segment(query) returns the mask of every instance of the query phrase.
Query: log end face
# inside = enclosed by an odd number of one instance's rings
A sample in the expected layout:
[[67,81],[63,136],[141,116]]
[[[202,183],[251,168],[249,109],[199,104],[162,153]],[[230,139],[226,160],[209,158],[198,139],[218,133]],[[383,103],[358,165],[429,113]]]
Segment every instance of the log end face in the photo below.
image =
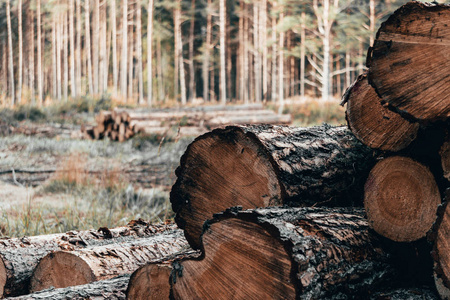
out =
[[382,105],[380,97],[376,94],[375,90],[369,83],[366,76],[360,76],[349,92],[346,111],[348,124],[354,135],[363,143],[369,147],[386,151],[399,151],[407,147],[416,138],[419,127],[419,123],[411,123]]
[[6,267],[4,263],[3,258],[0,257],[0,298],[2,298],[4,296],[5,288],[7,280],[7,272]]
[[205,251],[205,257],[201,260],[189,260],[182,262],[182,276],[177,277],[172,283],[172,294],[175,299],[188,299],[195,295],[199,299],[295,299],[296,293],[291,276],[291,263],[290,258],[280,241],[275,238],[259,225],[237,219],[229,219],[213,224],[203,236]]
[[365,198],[364,202],[370,226],[378,233],[394,241],[401,242],[411,242],[424,237],[431,228],[436,219],[436,215],[438,207],[441,201],[439,190],[433,175],[427,167],[409,158],[397,156],[393,156],[381,161],[374,167],[370,173],[365,185]]
[[73,254],[62,251],[51,253],[42,259],[36,268],[31,279],[30,288],[30,292],[35,292],[50,288],[50,287],[61,288],[86,284],[96,280],[94,273],[88,264],[81,258]]
[[443,145],[440,150],[441,162],[444,177],[449,181],[450,181],[450,139],[443,144]]
[[140,268],[134,272],[130,280],[127,291],[127,299],[134,300],[150,300],[169,299],[170,293],[170,288],[169,279],[171,271],[170,265],[166,264],[150,264]]
[[171,203],[176,215],[176,223],[185,230],[185,235],[191,246],[195,249],[201,249],[200,235],[202,234],[204,222],[212,218],[214,214],[230,207],[241,206],[245,209],[277,205],[281,204],[281,189],[277,174],[268,156],[261,145],[238,127],[228,127],[224,129],[215,130],[194,141],[189,147],[181,161],[181,165],[177,171],[178,178],[171,192]]

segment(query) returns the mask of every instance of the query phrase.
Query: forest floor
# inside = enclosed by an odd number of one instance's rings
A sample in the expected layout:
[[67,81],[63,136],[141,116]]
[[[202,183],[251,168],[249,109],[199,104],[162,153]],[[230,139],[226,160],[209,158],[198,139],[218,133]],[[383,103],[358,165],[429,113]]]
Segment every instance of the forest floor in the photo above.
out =
[[[170,189],[176,178],[174,173],[187,146],[195,138],[167,139],[157,136],[137,136],[123,143],[112,142],[108,140],[94,141],[71,138],[70,134],[38,135],[8,134],[8,123],[31,128],[36,125],[68,128],[77,133],[83,124],[93,123],[95,113],[101,109],[109,109],[108,105],[91,107],[83,101],[69,106],[46,109],[42,111],[27,107],[20,107],[14,110],[0,110],[0,235],[5,236],[35,235],[103,227],[113,227],[123,225],[134,219],[140,218],[157,222],[174,217],[170,207],[169,195]],[[344,124],[344,110],[336,104],[320,104],[316,102],[309,102],[301,105],[287,105],[284,112],[292,114],[294,121],[293,125],[302,126],[314,125],[326,122],[335,125]]]

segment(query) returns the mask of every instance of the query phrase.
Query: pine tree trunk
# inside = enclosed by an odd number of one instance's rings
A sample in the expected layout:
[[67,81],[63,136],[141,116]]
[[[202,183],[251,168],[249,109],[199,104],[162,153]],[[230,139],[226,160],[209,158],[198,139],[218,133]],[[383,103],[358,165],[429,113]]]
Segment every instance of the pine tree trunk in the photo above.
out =
[[180,55],[180,48],[178,36],[178,31],[180,30],[179,9],[180,11],[181,0],[177,0],[176,6],[173,11],[174,25],[174,33],[173,31],[174,39],[174,98],[176,102],[178,101],[179,91],[179,75],[180,69],[179,71],[180,61],[179,63]]
[[8,36],[8,50],[9,80],[9,94],[11,98],[11,106],[15,106],[15,91],[14,74],[13,53],[12,37],[11,20],[10,4],[10,0],[7,0],[6,3],[7,24]]
[[28,53],[29,57],[29,80],[31,99],[34,104],[35,98],[35,65],[34,56],[35,52],[34,47],[34,43],[35,39],[34,34],[34,10],[30,10],[29,23],[29,37],[28,35],[29,51]]
[[82,35],[82,28],[81,7],[81,0],[76,0],[76,34],[77,37],[76,42],[76,87],[77,95],[82,95],[82,84],[81,80],[82,76],[82,61],[81,57],[82,49],[82,43],[81,39]]
[[[136,42],[137,62],[137,66],[138,88],[138,104],[144,104],[144,84],[143,73],[142,42],[142,16],[142,7],[139,1],[136,5]],[[148,79],[151,80],[151,78]]]
[[103,93],[107,92],[108,88],[109,70],[110,55],[111,43],[111,29],[107,29],[108,19],[107,21],[108,9],[108,5],[109,1],[104,0],[103,4],[102,15],[102,26],[103,58],[103,76],[102,83],[103,81],[102,89]]
[[249,28],[248,7],[249,3],[248,5],[245,1],[243,6],[244,8],[243,14],[244,22],[243,26],[244,26],[243,36],[244,34],[244,90],[244,103],[247,104],[249,103],[249,84],[250,82],[249,77],[250,71],[249,67],[250,62],[249,55]]
[[[278,55],[277,50],[277,30],[276,28],[277,24],[276,17],[272,15],[272,69],[271,73],[272,79],[272,86],[271,88],[272,92],[271,99],[274,104],[276,102],[277,94],[277,62]],[[277,1],[274,1],[272,5],[272,9],[276,9],[277,5]]]
[[[150,108],[153,104],[153,52],[152,48],[153,42],[153,14],[154,2],[153,0],[149,0],[148,4],[148,8],[147,39],[147,98],[147,103]],[[158,74],[158,84],[162,84],[160,82],[162,78],[161,74]],[[162,94],[160,90],[159,99],[162,100]]]
[[383,248],[378,236],[370,232],[362,210],[353,208],[347,209],[291,208],[270,208],[245,211],[230,209],[216,216],[208,222],[203,233],[202,242],[203,256],[199,259],[190,259],[174,265],[178,271],[172,273],[171,283],[173,299],[264,299],[268,298],[285,299],[366,299],[381,287],[385,288],[402,281],[389,255]]
[[255,97],[255,102],[261,102],[261,61],[259,49],[260,44],[259,37],[259,2],[255,1],[253,4],[253,43],[254,63]]
[[132,26],[128,26],[128,46],[127,44],[128,50],[127,52],[128,54],[128,98],[131,98],[132,102],[134,99],[133,90],[134,84],[133,80],[134,68],[134,37],[135,39],[134,32],[134,17],[135,13],[134,4],[136,3],[130,3],[131,7],[131,9],[129,9],[131,15],[129,19]]
[[352,133],[343,127],[332,127],[326,126],[307,128],[296,128],[283,126],[256,125],[252,126],[229,127],[215,130],[196,139],[187,149],[176,172],[178,178],[171,192],[171,201],[178,225],[185,230],[185,235],[193,248],[198,249],[201,230],[204,221],[208,219],[215,213],[234,206],[242,205],[244,209],[288,204],[303,205],[348,205],[354,203],[362,205],[363,187],[367,175],[374,164],[373,151],[359,142]]
[[212,7],[212,0],[207,0],[207,17],[206,34],[204,50],[202,71],[203,81],[203,98],[205,103],[209,102],[210,100],[209,78],[210,60],[211,41],[212,19],[211,11]]
[[118,78],[119,78],[118,74],[117,49],[117,28],[116,15],[117,17],[116,8],[116,1],[113,1],[110,3],[111,7],[111,14],[110,18],[112,33],[112,57],[113,79],[113,92],[116,97],[118,94]]
[[18,40],[19,46],[18,44],[19,52],[18,74],[18,92],[17,99],[20,104],[22,98],[23,78],[23,39],[22,18],[22,0],[18,0]]
[[85,27],[86,41],[86,45],[87,65],[87,73],[89,90],[89,94],[94,94],[94,84],[92,74],[92,63],[91,48],[90,19],[90,8],[89,4],[90,0],[85,0]]
[[268,57],[267,34],[267,0],[262,0],[262,5],[260,15],[260,33],[261,31],[260,42],[261,48],[263,49],[262,68],[262,73],[263,79],[262,77],[263,85],[262,89],[263,91],[262,100],[267,101],[268,97],[267,92],[268,94]]
[[244,56],[244,47],[245,49],[244,40],[244,6],[245,4],[243,0],[239,1],[240,5],[239,24],[239,51],[238,55],[239,65],[239,95],[239,100],[242,101],[244,100],[245,82]]
[[109,279],[120,275],[132,273],[140,267],[152,261],[168,258],[175,254],[183,251],[187,249],[186,241],[181,230],[176,229],[157,234],[147,238],[143,238],[118,244],[112,244],[69,251],[59,251],[53,252],[41,259],[32,276],[30,286],[30,290],[34,292],[46,289],[51,287],[60,288],[85,284],[95,281]]
[[303,100],[305,100],[305,80],[306,72],[305,74],[306,62],[306,21],[307,23],[306,17],[306,13],[302,11],[301,18],[301,47],[300,60],[301,58],[300,65],[301,63],[300,70],[300,93]]
[[195,89],[195,77],[194,54],[194,39],[195,31],[194,33],[195,25],[196,2],[196,0],[191,0],[191,6],[190,8],[192,12],[191,15],[190,25],[189,36],[189,101],[192,102],[196,96]]
[[70,0],[69,3],[69,25],[70,47],[70,76],[71,96],[76,98],[77,94],[77,90],[75,72],[75,43],[74,22],[74,0]]
[[44,93],[43,88],[43,79],[42,58],[42,36],[41,31],[42,33],[41,18],[41,0],[37,0],[36,8],[37,12],[37,43],[36,41],[37,47],[37,66],[38,94],[38,98],[37,100],[39,105],[42,105],[43,101],[43,97]]
[[63,24],[63,51],[64,77],[63,75],[64,80],[63,93],[65,102],[66,101],[68,101],[68,94],[69,72],[69,63],[68,38],[69,40],[68,33],[68,27],[67,14],[68,13],[64,12],[62,26]]
[[93,11],[94,9],[93,24],[93,41],[92,45],[93,65],[93,89],[95,94],[99,94],[99,48],[100,44],[99,33],[100,25],[99,6],[99,0],[94,0],[94,6]]
[[220,7],[219,11],[220,43],[220,93],[221,91],[220,100],[222,105],[225,105],[227,101],[226,86],[227,88],[226,81],[226,45],[225,40],[226,30],[225,25],[226,13],[226,9],[225,0],[219,0]]
[[163,70],[162,52],[161,45],[161,37],[159,33],[157,36],[157,47],[156,51],[157,56],[157,60],[158,84],[158,98],[160,101],[164,101],[165,97],[164,81]]
[[127,64],[128,54],[127,52],[128,48],[128,0],[123,0],[122,11],[122,38],[121,69],[120,71],[121,75],[121,83],[120,85],[122,97],[126,100],[127,98],[127,72],[128,62]]
[[[279,42],[279,58],[278,77],[279,81],[278,86],[279,89],[278,94],[278,101],[279,111],[277,111],[281,114],[283,112],[284,106],[284,52],[285,34],[282,30],[280,33]],[[280,17],[279,22],[282,23],[284,18],[284,12],[282,11],[280,14]],[[283,10],[283,6],[281,9]]]
[[178,50],[177,49],[179,67],[178,69],[180,73],[179,81],[180,81],[181,104],[184,106],[187,102],[186,84],[185,75],[185,71],[183,53],[183,45],[181,27],[181,0],[179,0],[177,6],[175,10],[176,16],[176,27],[175,31],[177,40],[177,44]]
[[54,16],[52,22],[52,83],[53,99],[57,99],[57,48],[56,31],[57,23],[56,16]]

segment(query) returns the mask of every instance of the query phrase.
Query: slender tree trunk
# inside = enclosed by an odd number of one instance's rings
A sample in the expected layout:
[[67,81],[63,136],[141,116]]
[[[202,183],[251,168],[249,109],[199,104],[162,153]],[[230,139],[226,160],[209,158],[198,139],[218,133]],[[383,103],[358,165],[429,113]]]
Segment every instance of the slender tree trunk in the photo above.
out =
[[132,99],[134,102],[133,95],[133,82],[134,60],[134,48],[133,50],[134,44],[134,25],[133,27],[134,21],[134,9],[133,5],[136,4],[132,2],[130,3],[131,7],[130,12],[131,16],[130,18],[131,22],[131,26],[128,26],[128,33],[129,37],[128,42],[128,91],[128,97]]
[[[150,108],[152,106],[153,98],[153,54],[152,48],[153,36],[153,12],[154,2],[153,0],[149,0],[148,5],[148,12],[147,35],[147,92],[148,96],[147,103]],[[158,84],[160,84],[161,78],[159,73],[158,76]],[[161,98],[162,94],[160,89],[159,91],[160,93],[159,97]],[[160,62],[160,58],[159,59]]]
[[255,1],[253,4],[253,26],[254,54],[254,69],[255,91],[255,102],[259,103],[261,100],[261,64],[259,48],[260,43],[259,40],[259,2]]
[[99,35],[100,25],[99,0],[94,0],[94,10],[93,33],[93,49],[92,53],[93,57],[93,85],[94,93],[97,94],[99,93],[99,47],[100,42]]
[[[279,44],[279,69],[278,67],[279,81],[278,86],[279,90],[278,95],[279,111],[280,115],[283,111],[284,107],[284,44],[285,34],[282,30],[280,33]],[[282,10],[280,13],[280,18],[279,22],[282,23],[284,18],[284,13]],[[280,8],[283,9],[283,7]]]
[[20,102],[22,97],[23,77],[23,42],[22,13],[22,0],[18,0],[18,32],[19,46],[18,44],[19,52],[19,56],[18,77],[18,93],[17,97],[19,104]]
[[32,102],[34,102],[35,91],[34,80],[34,75],[35,77],[34,70],[35,72],[34,63],[34,14],[34,10],[30,10],[29,25],[29,34],[28,36],[29,50],[28,54],[29,58],[28,64],[29,74],[30,94]]
[[226,53],[225,48],[226,48],[225,37],[226,28],[225,27],[226,9],[225,4],[225,0],[220,0],[220,13],[219,11],[220,19],[220,71],[220,75],[221,105],[225,105],[227,100],[226,97],[227,97],[226,92],[226,67],[225,58]]
[[7,0],[6,3],[7,24],[8,38],[8,50],[9,72],[9,92],[11,99],[11,105],[14,106],[15,104],[15,95],[14,74],[13,52],[12,38],[11,19],[10,4],[10,0]]
[[249,49],[249,39],[248,35],[249,27],[249,19],[247,15],[248,11],[248,4],[243,0],[244,1],[243,18],[244,18],[243,23],[244,29],[243,33],[244,39],[244,60],[243,58],[244,64],[244,99],[243,99],[245,104],[249,103]]
[[90,8],[89,4],[90,0],[85,0],[85,20],[86,42],[86,49],[85,49],[87,56],[87,73],[89,89],[89,94],[93,95],[94,91],[94,86],[92,75],[92,65],[91,48],[90,27]]
[[82,29],[81,8],[81,0],[76,0],[76,27],[77,25],[76,34],[77,36],[76,43],[76,87],[77,95],[81,95],[82,92],[81,87],[82,68],[81,53],[82,50],[81,45]]
[[37,33],[37,68],[38,90],[38,98],[37,100],[39,105],[42,105],[43,97],[43,80],[42,59],[42,41],[41,30],[42,32],[41,23],[41,0],[37,0],[37,29],[36,27]]
[[[183,46],[181,32],[181,0],[178,0],[176,8],[174,10],[174,24],[175,28],[174,32],[176,41],[176,52],[179,75],[180,86],[181,90],[181,105],[185,105],[187,101],[186,96],[185,72],[183,57]],[[178,81],[178,77],[177,75],[176,81]]]
[[179,23],[179,16],[178,16],[180,8],[179,9],[180,2],[181,4],[180,0],[177,0],[177,7],[175,7],[173,12],[174,22],[174,33],[173,31],[174,37],[174,97],[175,101],[178,101],[179,87],[179,64],[180,66],[179,59],[180,56],[179,51],[180,46],[179,48],[178,31],[180,26]]
[[113,78],[113,92],[115,96],[117,96],[118,88],[117,90],[118,80],[118,72],[117,51],[117,38],[116,11],[116,1],[114,0],[110,2],[111,8],[111,15],[110,19],[112,32],[112,56]]
[[330,29],[331,25],[329,19],[329,0],[324,0],[323,5],[323,23],[324,33],[322,39],[323,49],[323,72],[322,77],[323,75],[322,82],[322,100],[327,102],[329,98],[330,88],[330,51],[331,53],[330,44]]
[[57,99],[57,47],[56,34],[57,28],[56,17],[54,17],[52,21],[52,75],[53,99]]
[[111,30],[107,30],[107,14],[108,2],[110,1],[104,0],[102,6],[102,30],[101,35],[102,33],[103,53],[103,65],[102,92],[106,92],[108,88],[109,68],[109,61],[111,45]]
[[206,35],[206,39],[204,48],[203,75],[203,96],[204,102],[208,102],[210,101],[209,92],[209,80],[210,58],[211,39],[212,21],[212,17],[211,10],[212,0],[208,0],[207,3],[207,18]]
[[[336,77],[336,82],[337,94],[339,98],[342,94],[342,87],[341,78],[341,74],[338,74]],[[338,53],[337,58],[338,58],[336,64],[336,70],[340,70],[341,68],[341,58],[339,54]]]
[[62,41],[63,43],[63,14],[61,11],[58,15],[57,32],[57,90],[58,100],[61,101],[62,99],[62,69],[61,60],[62,62],[61,52],[63,48]]
[[263,49],[262,68],[262,73],[263,79],[262,77],[263,85],[262,89],[263,91],[263,95],[262,99],[267,102],[268,82],[268,59],[267,36],[267,0],[262,0],[262,4],[260,16],[260,31],[261,35],[260,42],[261,48]]
[[189,101],[192,101],[196,97],[195,88],[195,76],[194,55],[194,39],[195,31],[194,33],[195,25],[195,16],[196,4],[196,0],[191,0],[191,18],[190,23],[189,44]]
[[351,66],[350,51],[348,48],[345,55],[345,60],[346,66],[345,64],[346,69],[346,73],[345,71],[346,77],[345,76],[346,81],[346,87],[350,87],[351,83]]
[[245,5],[243,0],[240,0],[240,5],[239,26],[239,52],[238,56],[239,62],[239,100],[242,101],[244,100],[244,91],[245,81],[244,60],[244,9],[244,5]]
[[156,50],[157,54],[157,58],[158,64],[157,62],[158,82],[158,99],[162,102],[165,98],[164,82],[163,69],[162,64],[163,66],[162,56],[161,41],[161,37],[159,33],[157,36],[157,48]]
[[301,63],[300,70],[300,93],[303,100],[305,100],[305,77],[306,57],[306,13],[303,11],[301,15],[301,45],[301,58],[300,65]]
[[63,28],[63,52],[64,58],[63,56],[64,70],[64,77],[63,75],[64,80],[63,93],[65,102],[66,101],[68,101],[68,94],[69,72],[69,66],[68,39],[68,29],[67,12],[64,12],[63,17],[63,24],[62,22]]
[[122,15],[122,42],[121,65],[121,93],[122,95],[126,100],[127,96],[127,64],[128,52],[127,54],[128,46],[127,48],[128,42],[128,35],[127,37],[128,31],[128,0],[123,0]]
[[364,71],[364,67],[363,63],[364,59],[364,45],[362,39],[359,44],[359,48],[358,57],[359,58],[358,69],[359,74],[358,75],[362,74]]
[[4,41],[2,41],[2,81],[3,87],[2,91],[5,91],[5,96],[7,95],[8,87],[8,75],[7,58],[8,54],[7,53],[7,43]]
[[[142,22],[141,18],[142,12],[141,4],[139,1],[136,6],[136,46],[137,58],[138,92],[138,101],[141,106],[144,102],[144,88],[143,69],[142,48],[142,26],[141,22]],[[151,80],[151,78],[148,79]]]
[[[276,17],[272,15],[272,66],[271,77],[272,81],[271,86],[271,101],[275,103],[277,95],[277,59],[278,55],[277,50],[277,30],[276,26],[277,24]],[[275,11],[276,7],[276,2],[273,2],[273,5],[272,7]]]
[[69,26],[70,48],[70,78],[71,94],[72,98],[77,96],[77,91],[75,73],[75,43],[74,22],[74,0],[70,0],[69,5]]
[[370,0],[369,3],[369,16],[370,24],[369,22],[370,41],[370,46],[372,47],[374,43],[375,27],[376,23],[375,8],[375,0]]

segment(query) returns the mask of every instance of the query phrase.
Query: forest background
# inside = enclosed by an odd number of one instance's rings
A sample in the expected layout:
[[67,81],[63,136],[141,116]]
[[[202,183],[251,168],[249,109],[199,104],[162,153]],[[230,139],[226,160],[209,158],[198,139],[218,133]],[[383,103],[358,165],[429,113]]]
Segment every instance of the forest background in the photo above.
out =
[[392,12],[407,1],[385,0],[294,0],[287,1],[182,0],[2,0],[0,8],[0,105],[7,106],[28,103],[42,105],[88,96],[95,97],[107,96],[119,103],[131,103],[153,106],[176,102],[181,105],[219,101],[223,104],[231,101],[250,102],[271,101],[282,107],[286,98],[306,99],[319,98],[324,101],[340,96],[356,77],[365,70],[365,56],[380,24]]

